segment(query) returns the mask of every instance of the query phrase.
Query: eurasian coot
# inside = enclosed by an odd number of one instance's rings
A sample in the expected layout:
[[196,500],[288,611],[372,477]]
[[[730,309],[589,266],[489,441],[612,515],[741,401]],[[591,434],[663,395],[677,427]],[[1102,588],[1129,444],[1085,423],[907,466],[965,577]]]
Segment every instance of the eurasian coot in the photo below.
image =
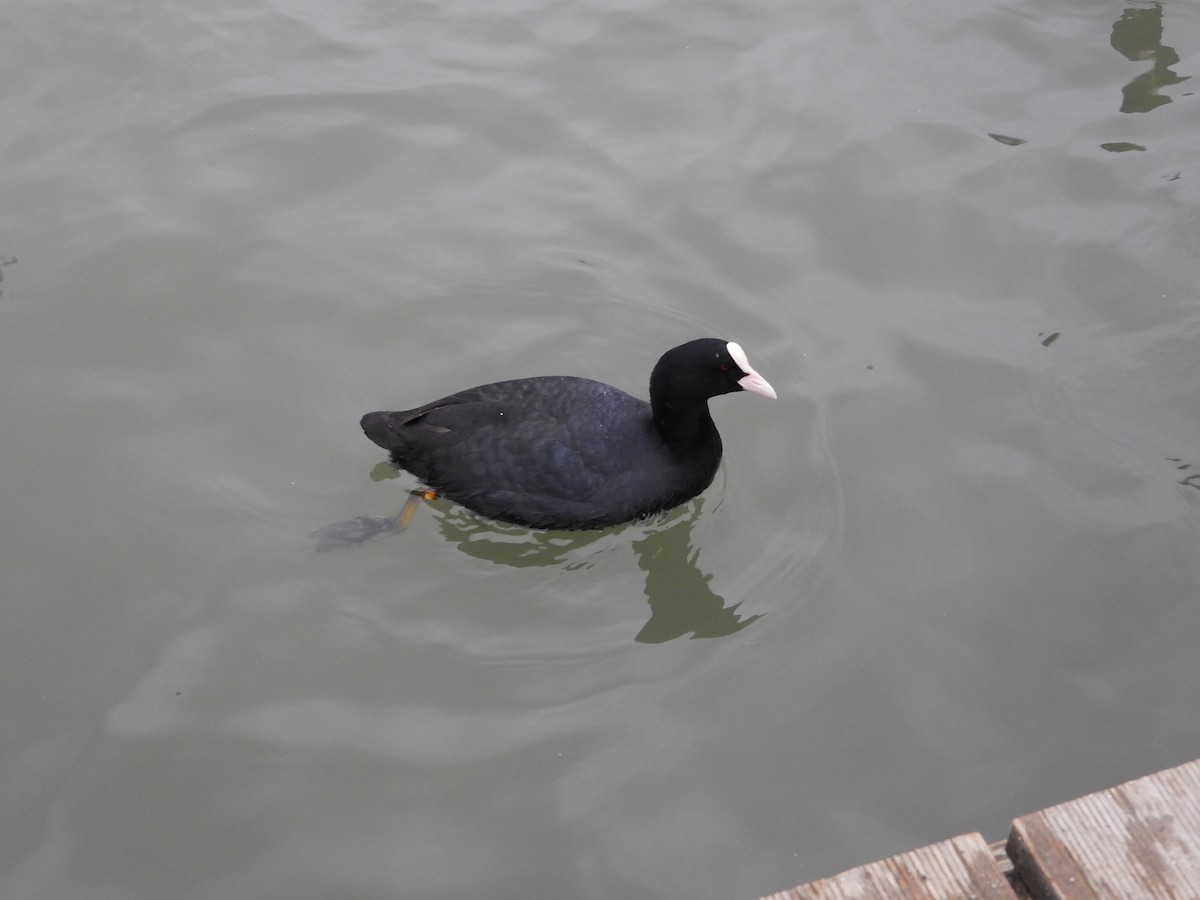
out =
[[744,389],[774,399],[777,393],[751,366],[738,343],[702,338],[674,348],[663,355],[651,374],[649,404],[609,385],[576,376],[545,376],[506,381],[468,389],[410,410],[371,412],[360,423],[368,438],[390,452],[393,464],[416,475],[429,488],[483,516],[531,528],[574,530],[600,528],[648,516],[675,506],[699,494],[713,481],[722,453],[722,442],[708,410],[708,398]]

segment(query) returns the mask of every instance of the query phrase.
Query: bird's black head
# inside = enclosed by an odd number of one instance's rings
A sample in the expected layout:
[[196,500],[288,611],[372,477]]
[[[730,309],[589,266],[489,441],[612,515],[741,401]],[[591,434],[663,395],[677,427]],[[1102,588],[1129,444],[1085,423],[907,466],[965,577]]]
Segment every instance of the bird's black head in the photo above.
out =
[[664,401],[687,402],[703,401],[711,397],[740,390],[747,390],[773,399],[777,396],[770,384],[751,367],[744,351],[737,343],[711,338],[702,338],[675,347],[661,357],[652,374],[651,381],[651,397],[653,403],[657,397]]

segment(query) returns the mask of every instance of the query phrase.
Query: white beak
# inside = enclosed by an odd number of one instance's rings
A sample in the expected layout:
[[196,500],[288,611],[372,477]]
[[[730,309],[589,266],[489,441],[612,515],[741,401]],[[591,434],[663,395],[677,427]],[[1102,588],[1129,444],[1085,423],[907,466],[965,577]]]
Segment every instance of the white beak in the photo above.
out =
[[737,383],[744,389],[771,399],[777,399],[777,394],[770,384],[760,375],[752,369]]
[[741,346],[735,342],[731,342],[726,345],[731,358],[745,374],[737,383],[745,390],[773,399],[777,399],[777,394],[770,384],[750,366],[745,352]]

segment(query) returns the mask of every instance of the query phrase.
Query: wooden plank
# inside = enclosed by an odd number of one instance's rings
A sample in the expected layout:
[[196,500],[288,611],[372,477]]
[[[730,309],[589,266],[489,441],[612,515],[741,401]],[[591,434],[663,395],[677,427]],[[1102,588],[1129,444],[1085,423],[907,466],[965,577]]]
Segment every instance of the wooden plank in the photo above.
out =
[[1196,761],[1016,819],[1006,848],[1017,873],[1034,897],[1061,900],[1151,898],[1190,900],[1200,897],[1200,760]]
[[916,900],[963,900],[970,897],[979,900],[1015,900],[1016,896],[998,866],[988,845],[977,832],[925,847],[772,895],[762,900]]
[[1016,874],[1012,862],[1006,851],[1006,839],[989,843],[989,850],[1000,871],[1008,881],[1018,900],[1034,900],[1028,892],[1025,885]]

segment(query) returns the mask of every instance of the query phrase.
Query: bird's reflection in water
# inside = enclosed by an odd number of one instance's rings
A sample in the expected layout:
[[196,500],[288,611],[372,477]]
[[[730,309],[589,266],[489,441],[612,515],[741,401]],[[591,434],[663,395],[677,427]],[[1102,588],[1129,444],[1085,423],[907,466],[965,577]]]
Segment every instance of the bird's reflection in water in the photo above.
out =
[[[631,541],[639,566],[646,574],[645,592],[652,614],[635,639],[644,643],[659,643],[689,635],[696,638],[720,637],[736,633],[761,616],[738,617],[738,604],[730,605],[710,588],[711,575],[704,574],[697,565],[698,552],[692,549],[690,538],[695,518],[703,501],[699,499],[667,515],[663,520],[644,527],[645,537]],[[609,535],[614,530],[575,532],[533,532],[480,519],[447,503],[438,512],[438,523],[443,535],[470,556],[513,567],[558,566],[568,571],[586,566],[589,559],[579,551]]]
[[[737,611],[740,604],[730,605],[710,588],[711,575],[703,573],[697,565],[698,553],[691,545],[692,529],[704,501],[702,497],[648,522],[596,531],[535,531],[482,519],[450,502],[438,499],[429,502],[442,535],[470,556],[510,567],[556,567],[569,571],[589,567],[593,560],[585,548],[619,531],[640,531],[642,535],[631,542],[639,566],[645,573],[645,593],[650,607],[651,617],[634,638],[641,643],[661,643],[681,637],[710,638],[734,634],[760,618],[761,614],[742,618]],[[398,518],[362,517],[355,521],[328,526],[316,532],[319,550],[363,542],[377,534],[401,530],[393,525]],[[378,479],[391,476],[377,470],[371,476]]]
[[[646,574],[645,592],[651,609],[651,618],[636,636],[637,642],[660,643],[689,634],[695,638],[718,637],[733,634],[760,618],[761,614],[740,618],[737,612],[740,603],[727,606],[725,600],[710,588],[711,575],[703,573],[697,565],[698,551],[693,551],[690,540],[695,516],[689,515],[633,543],[639,566]],[[696,501],[697,509],[703,501]]]

